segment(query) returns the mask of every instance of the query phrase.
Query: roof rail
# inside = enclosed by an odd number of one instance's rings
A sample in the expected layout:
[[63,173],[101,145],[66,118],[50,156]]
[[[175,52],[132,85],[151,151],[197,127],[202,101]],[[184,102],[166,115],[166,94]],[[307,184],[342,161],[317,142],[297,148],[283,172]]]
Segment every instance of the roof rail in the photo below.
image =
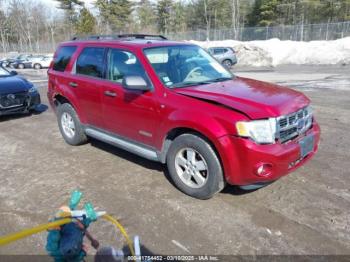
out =
[[131,38],[140,39],[157,40],[167,40],[167,38],[165,36],[161,35],[145,34],[121,34],[117,36],[120,38]]
[[129,40],[136,39],[155,40],[167,40],[167,38],[166,37],[162,35],[142,34],[120,34],[118,35],[99,35],[79,36],[75,36],[71,39],[72,41],[83,40],[113,40],[124,39]]

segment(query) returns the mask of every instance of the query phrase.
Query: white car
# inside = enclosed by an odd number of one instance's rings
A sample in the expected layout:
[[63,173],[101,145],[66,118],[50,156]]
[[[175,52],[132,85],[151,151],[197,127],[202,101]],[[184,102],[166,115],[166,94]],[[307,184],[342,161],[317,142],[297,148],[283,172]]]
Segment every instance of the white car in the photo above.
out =
[[35,59],[32,60],[32,66],[34,69],[38,69],[47,68],[49,67],[52,60],[53,60],[53,56],[51,55],[47,56],[45,56],[41,58]]

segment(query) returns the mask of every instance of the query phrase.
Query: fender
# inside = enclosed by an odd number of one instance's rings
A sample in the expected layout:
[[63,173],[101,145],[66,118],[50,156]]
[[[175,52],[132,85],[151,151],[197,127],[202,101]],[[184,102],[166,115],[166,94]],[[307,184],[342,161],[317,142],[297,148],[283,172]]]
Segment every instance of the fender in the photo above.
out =
[[[87,123],[87,119],[83,109],[82,111],[80,106],[79,99],[78,100],[72,90],[68,88],[56,88],[55,93],[54,91],[53,99],[58,95],[60,95],[67,99],[73,107],[75,110],[78,116],[80,121],[82,124],[86,124]],[[64,92],[60,92],[59,90],[64,90]]]
[[[159,152],[159,159],[162,163],[166,163],[166,155],[172,141],[166,140],[167,135],[173,130],[179,128],[184,128],[193,130],[203,135],[211,142],[215,149],[221,162],[226,181],[232,182],[234,178],[234,170],[231,170],[230,162],[235,166],[239,166],[239,160],[237,157],[236,152],[229,138],[232,135],[228,129],[215,118],[209,116],[199,112],[195,112],[188,110],[178,110],[180,111],[175,111],[170,114],[167,120],[162,123],[159,129],[159,140],[156,141],[161,149]],[[233,154],[226,154],[229,150]]]
[[158,130],[157,139],[155,142],[157,149],[164,153],[167,151],[169,145],[166,145],[165,142],[167,136],[172,130],[180,128],[184,128],[193,130],[201,134],[207,138],[215,147],[220,152],[220,146],[218,138],[224,136],[228,134],[228,130],[216,119],[202,114],[204,113],[189,111],[191,110],[178,110],[171,113],[165,121],[163,121]]

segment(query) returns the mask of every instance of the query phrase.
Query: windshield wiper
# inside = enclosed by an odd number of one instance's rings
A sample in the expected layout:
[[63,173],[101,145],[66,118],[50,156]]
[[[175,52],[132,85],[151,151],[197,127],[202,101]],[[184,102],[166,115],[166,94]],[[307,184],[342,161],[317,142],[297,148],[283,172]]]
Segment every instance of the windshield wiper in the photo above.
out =
[[221,77],[219,78],[214,79],[206,81],[210,83],[217,82],[221,82],[231,80],[234,78],[230,77]]
[[209,84],[212,82],[206,81],[202,81],[200,82],[184,82],[172,85],[171,88],[179,88],[191,86],[198,85],[202,85]]
[[192,81],[179,83],[172,85],[171,88],[179,88],[191,86],[198,85],[212,84],[211,83],[226,81],[234,79],[231,77],[220,77],[222,78],[218,78],[210,80],[202,81],[198,82],[194,82]]

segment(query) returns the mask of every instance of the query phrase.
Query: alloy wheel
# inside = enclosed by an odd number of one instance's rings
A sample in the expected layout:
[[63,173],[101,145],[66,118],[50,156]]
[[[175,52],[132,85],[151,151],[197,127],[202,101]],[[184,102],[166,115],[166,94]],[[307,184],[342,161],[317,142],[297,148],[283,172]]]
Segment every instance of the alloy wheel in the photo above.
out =
[[192,188],[200,188],[204,186],[208,179],[209,174],[207,162],[201,154],[195,150],[191,148],[183,148],[176,154],[175,161],[175,166],[177,174],[183,183]]
[[65,112],[64,112],[61,117],[61,123],[63,131],[68,138],[73,138],[75,135],[75,125],[74,121],[72,117],[69,113]]

